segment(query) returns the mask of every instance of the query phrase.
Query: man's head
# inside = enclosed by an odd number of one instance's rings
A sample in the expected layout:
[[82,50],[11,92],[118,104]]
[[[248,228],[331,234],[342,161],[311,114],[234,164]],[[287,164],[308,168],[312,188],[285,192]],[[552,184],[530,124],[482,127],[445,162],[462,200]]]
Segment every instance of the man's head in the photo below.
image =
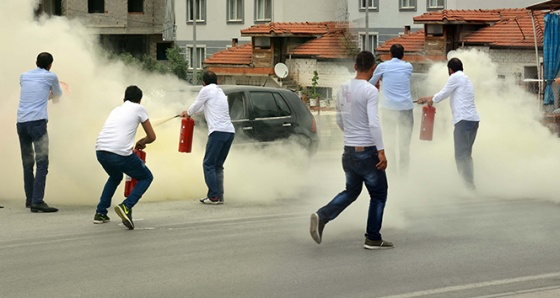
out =
[[210,71],[205,71],[202,78],[204,86],[211,84],[217,84],[217,76],[214,72]]
[[363,51],[359,53],[356,55],[355,70],[359,73],[368,73],[369,71],[373,72],[373,67],[375,64],[375,60],[374,56],[371,52],[367,51]]
[[42,52],[37,56],[36,65],[38,67],[43,69],[50,70],[51,67],[54,60],[52,55],[50,53],[46,52]]
[[134,85],[131,85],[130,87],[129,85],[125,91],[124,101],[128,101],[126,100],[136,103],[140,103],[140,102],[142,98],[143,94],[141,89]]
[[404,56],[404,47],[400,44],[393,44],[390,49],[391,56],[394,58],[402,59]]
[[450,75],[458,71],[463,71],[463,65],[460,59],[456,58],[453,58],[449,60],[447,64],[448,70]]

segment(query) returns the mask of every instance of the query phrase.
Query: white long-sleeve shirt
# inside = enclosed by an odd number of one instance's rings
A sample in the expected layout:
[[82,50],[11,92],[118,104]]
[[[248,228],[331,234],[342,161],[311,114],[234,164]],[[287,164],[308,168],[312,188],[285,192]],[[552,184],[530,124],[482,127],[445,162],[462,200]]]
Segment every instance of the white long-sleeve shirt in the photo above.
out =
[[366,80],[352,79],[341,87],[338,93],[336,121],[338,125],[343,131],[345,146],[351,146],[355,147],[360,146],[376,146],[378,150],[383,150],[384,146],[382,138],[382,133],[378,115],[378,90]]
[[474,88],[470,79],[462,71],[458,71],[451,74],[445,86],[439,92],[434,95],[432,100],[436,103],[441,101],[450,96],[450,102],[453,118],[453,124],[455,124],[462,120],[473,121],[480,121],[476,108],[474,100]]
[[187,113],[191,115],[204,111],[205,118],[208,125],[208,135],[215,131],[235,133],[235,129],[231,121],[227,97],[219,86],[215,84],[210,84],[203,87],[202,88],[192,105],[188,108]]

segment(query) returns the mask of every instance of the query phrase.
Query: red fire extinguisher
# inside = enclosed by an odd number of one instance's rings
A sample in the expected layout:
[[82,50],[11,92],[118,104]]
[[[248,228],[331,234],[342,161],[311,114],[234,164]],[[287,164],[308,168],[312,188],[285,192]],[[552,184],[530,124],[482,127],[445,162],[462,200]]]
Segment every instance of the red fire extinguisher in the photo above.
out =
[[181,124],[180,135],[179,146],[178,150],[179,152],[190,153],[192,148],[193,135],[194,129],[194,121],[193,119],[189,117],[190,118],[182,118]]
[[[137,183],[137,180],[127,175],[126,176],[126,180],[124,194],[125,197],[128,197]],[[146,161],[146,152],[140,149],[134,149],[133,152],[135,154],[144,162]]]
[[420,133],[420,140],[424,140],[431,141],[433,136],[433,131],[434,121],[436,110],[436,108],[432,106],[423,106],[422,111],[422,115]]

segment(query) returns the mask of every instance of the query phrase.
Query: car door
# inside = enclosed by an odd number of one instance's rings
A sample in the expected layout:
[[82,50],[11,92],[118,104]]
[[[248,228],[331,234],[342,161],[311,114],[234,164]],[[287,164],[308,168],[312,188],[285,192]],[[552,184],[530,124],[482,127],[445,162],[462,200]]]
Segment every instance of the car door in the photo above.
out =
[[287,138],[294,133],[294,128],[296,124],[294,115],[285,100],[280,93],[272,91],[249,91],[249,102],[250,104],[249,117],[252,122],[252,129],[253,137],[261,141],[272,141]]
[[249,105],[245,91],[239,91],[227,94],[230,116],[231,120],[235,128],[236,134],[235,141],[242,141],[248,138],[255,139],[253,128],[253,121],[249,119],[248,105]]

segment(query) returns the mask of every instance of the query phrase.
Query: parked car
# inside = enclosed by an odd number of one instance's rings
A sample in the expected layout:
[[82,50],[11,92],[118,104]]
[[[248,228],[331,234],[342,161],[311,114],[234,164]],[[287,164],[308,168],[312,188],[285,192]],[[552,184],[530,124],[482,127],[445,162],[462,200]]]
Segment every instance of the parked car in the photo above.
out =
[[[292,140],[304,147],[312,154],[316,152],[319,141],[315,119],[301,99],[296,93],[290,90],[279,88],[237,85],[219,85],[227,96],[232,122],[236,130],[234,145],[247,142],[274,143],[281,141]],[[198,93],[200,87],[190,90]]]

